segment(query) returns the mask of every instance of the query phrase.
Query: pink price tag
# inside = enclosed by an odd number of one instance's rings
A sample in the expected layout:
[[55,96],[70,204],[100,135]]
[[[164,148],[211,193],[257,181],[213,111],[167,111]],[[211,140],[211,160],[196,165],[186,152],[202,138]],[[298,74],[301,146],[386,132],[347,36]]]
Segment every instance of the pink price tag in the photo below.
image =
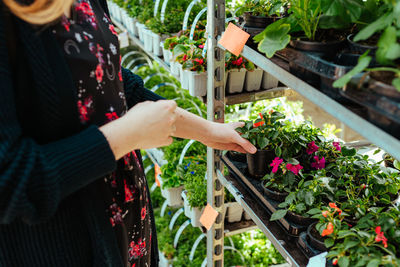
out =
[[250,36],[250,35],[232,23],[229,23],[229,24],[226,30],[218,43],[230,52],[236,56],[239,56],[243,49],[246,43]]
[[208,203],[204,210],[201,217],[200,218],[200,223],[208,230],[210,230],[216,219],[218,215],[218,211],[217,211],[210,205]]

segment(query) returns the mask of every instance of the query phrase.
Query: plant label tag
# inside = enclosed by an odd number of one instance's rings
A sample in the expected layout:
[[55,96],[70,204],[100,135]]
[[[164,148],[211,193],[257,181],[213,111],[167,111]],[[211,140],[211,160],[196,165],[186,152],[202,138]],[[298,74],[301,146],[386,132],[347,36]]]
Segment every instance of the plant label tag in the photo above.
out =
[[129,46],[129,39],[128,32],[126,31],[123,32],[118,35],[118,36],[120,44],[120,48],[124,48]]
[[200,218],[200,223],[208,230],[210,230],[216,219],[218,215],[218,211],[217,211],[209,204],[207,204]]
[[218,43],[220,45],[236,56],[239,56],[243,49],[246,43],[250,36],[250,35],[232,23],[229,23],[229,24],[226,30],[222,36]]
[[158,164],[156,164],[155,167],[155,181],[158,187],[160,187],[160,182],[158,178],[160,174],[161,176],[161,170]]
[[326,266],[326,255],[329,253],[325,252],[310,258],[310,259],[308,263],[307,267],[315,267]]

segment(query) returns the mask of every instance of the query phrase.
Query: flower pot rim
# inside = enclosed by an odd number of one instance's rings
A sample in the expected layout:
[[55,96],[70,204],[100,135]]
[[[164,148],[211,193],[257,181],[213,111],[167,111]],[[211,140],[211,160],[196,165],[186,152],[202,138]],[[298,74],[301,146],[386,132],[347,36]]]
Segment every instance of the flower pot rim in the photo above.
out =
[[292,39],[290,42],[290,44],[294,47],[296,47],[291,44],[294,43],[302,43],[308,45],[316,45],[327,46],[341,44],[347,39],[344,38],[343,40],[333,41],[323,43],[323,42],[312,41],[308,40],[296,39]]
[[370,49],[371,51],[373,50],[377,50],[378,48],[377,46],[373,46],[360,44],[359,43],[354,41],[355,34],[351,33],[353,34],[349,34],[346,38],[348,42],[354,45],[356,45],[365,49]]

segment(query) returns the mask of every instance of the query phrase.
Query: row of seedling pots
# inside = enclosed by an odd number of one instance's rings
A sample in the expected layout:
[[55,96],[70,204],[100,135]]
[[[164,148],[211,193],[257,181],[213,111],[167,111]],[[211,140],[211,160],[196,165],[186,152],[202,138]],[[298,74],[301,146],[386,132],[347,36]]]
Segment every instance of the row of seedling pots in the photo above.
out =
[[[224,210],[222,215],[226,220],[226,221],[230,223],[239,222],[244,218],[246,220],[250,220],[249,216],[244,212],[243,207],[239,203],[235,202],[224,203]],[[184,212],[185,216],[189,218],[193,227],[201,227],[200,218],[204,210],[204,208],[191,207],[187,199],[187,192],[183,191],[181,195],[183,199],[184,205]]]

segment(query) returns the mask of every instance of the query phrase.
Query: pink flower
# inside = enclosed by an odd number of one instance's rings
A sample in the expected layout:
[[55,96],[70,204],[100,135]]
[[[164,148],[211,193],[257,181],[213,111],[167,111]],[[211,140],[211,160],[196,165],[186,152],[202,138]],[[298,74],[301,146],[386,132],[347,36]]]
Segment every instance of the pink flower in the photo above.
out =
[[337,151],[341,152],[341,146],[339,142],[333,142],[333,146],[335,147]]
[[187,59],[187,55],[185,54],[182,59],[184,61],[188,60]]
[[325,168],[325,159],[323,156],[320,160],[318,156],[315,156],[314,158],[315,162],[311,163],[311,167],[315,168],[316,169],[320,170]]
[[382,242],[385,248],[387,247],[387,241],[388,241],[386,237],[384,236],[384,232],[381,231],[381,226],[377,226],[375,229],[375,231],[377,235],[375,239],[376,242]]
[[201,65],[205,62],[203,61],[205,60],[201,59],[196,58],[196,59],[193,60],[198,63],[200,65]]
[[276,157],[270,165],[272,168],[273,166],[272,172],[275,173],[277,172],[280,165],[283,161],[283,159],[281,159],[278,157]]
[[200,49],[204,49],[204,45],[203,44],[198,46]]
[[315,141],[312,141],[312,142],[308,144],[308,149],[307,147],[306,153],[310,155],[318,151],[319,148],[316,144],[315,146]]
[[303,166],[299,165],[301,164],[293,165],[289,163],[286,166],[287,170],[291,171],[296,175],[298,175],[300,170],[303,169]]

